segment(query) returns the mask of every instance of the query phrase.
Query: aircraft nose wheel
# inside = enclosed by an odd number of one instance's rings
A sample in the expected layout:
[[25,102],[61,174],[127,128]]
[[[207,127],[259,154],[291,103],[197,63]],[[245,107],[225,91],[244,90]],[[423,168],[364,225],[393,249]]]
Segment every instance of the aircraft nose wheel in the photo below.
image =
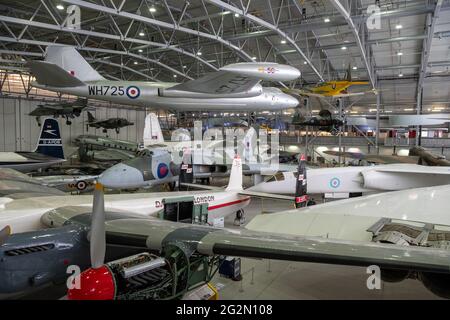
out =
[[234,225],[239,226],[243,225],[245,223],[246,219],[244,210],[241,209],[236,212],[236,216],[234,221]]

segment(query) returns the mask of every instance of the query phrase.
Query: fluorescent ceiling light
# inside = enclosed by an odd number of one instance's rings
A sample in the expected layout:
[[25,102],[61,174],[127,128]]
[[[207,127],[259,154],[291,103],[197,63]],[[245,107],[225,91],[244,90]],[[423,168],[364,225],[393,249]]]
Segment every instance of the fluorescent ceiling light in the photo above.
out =
[[64,10],[64,6],[60,4],[59,4],[55,7],[59,10]]
[[397,76],[399,77],[403,77],[403,74],[401,73]]
[[351,69],[355,70],[359,69],[355,66]]
[[280,43],[282,44],[286,44],[286,40],[281,40]]
[[325,23],[329,23],[330,21],[330,20],[327,16],[324,20]]
[[235,13],[234,15],[237,19],[240,15],[238,13]]
[[138,52],[142,53],[143,51],[143,49],[139,49]]
[[136,61],[134,61],[134,65],[137,65],[139,63]]
[[396,28],[398,30],[403,28],[404,27],[400,24],[398,24],[395,26],[395,30]]
[[343,50],[347,50],[347,47],[346,46],[342,46],[341,49]]
[[411,108],[406,108],[402,110],[406,111],[412,111],[415,109]]
[[403,54],[404,53],[400,51],[396,54],[399,56],[402,56]]
[[145,34],[142,30],[139,34],[139,36],[144,36]]
[[156,8],[153,6],[149,8],[149,11],[152,13],[156,12]]
[[252,60],[256,60],[258,58],[254,56],[253,58],[252,56]]
[[202,52],[198,51],[200,52],[197,52],[197,55],[200,56],[202,55]]

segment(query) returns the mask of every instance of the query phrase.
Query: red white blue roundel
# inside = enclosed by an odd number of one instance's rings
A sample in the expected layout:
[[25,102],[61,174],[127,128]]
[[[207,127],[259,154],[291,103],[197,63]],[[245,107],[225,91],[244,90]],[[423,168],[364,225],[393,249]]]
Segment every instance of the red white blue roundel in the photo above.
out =
[[335,177],[331,179],[329,185],[330,183],[330,187],[334,188],[338,188],[339,187],[341,182],[340,181],[338,178]]
[[168,166],[164,163],[160,163],[157,168],[157,175],[159,179],[163,179],[164,178],[168,175],[169,171],[169,170]]
[[126,93],[129,98],[134,99],[138,98],[140,95],[140,89],[136,86],[130,86],[126,89]]

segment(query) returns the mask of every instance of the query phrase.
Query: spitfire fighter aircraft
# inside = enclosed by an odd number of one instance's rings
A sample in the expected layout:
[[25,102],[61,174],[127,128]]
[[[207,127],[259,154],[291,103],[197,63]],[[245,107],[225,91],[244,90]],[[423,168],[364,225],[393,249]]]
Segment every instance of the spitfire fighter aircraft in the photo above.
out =
[[264,88],[259,84],[262,80],[271,81],[289,81],[297,79],[300,75],[300,71],[294,67],[273,63],[238,63],[225,66],[218,71],[206,75],[195,80],[191,80],[181,84],[176,83],[126,81],[110,81],[105,79],[87,63],[85,59],[72,47],[62,46],[47,46],[45,61],[32,61],[27,64],[37,80],[32,85],[42,89],[70,94],[83,97],[109,101],[125,104],[160,109],[172,109],[188,111],[200,110],[281,110],[296,107],[298,103],[297,99],[282,92],[277,88]]
[[28,115],[35,117],[39,127],[41,124],[41,117],[46,116],[52,116],[55,118],[62,117],[66,119],[66,124],[69,125],[72,123],[70,119],[73,119],[80,116],[82,111],[87,107],[87,99],[82,99],[80,98],[73,102],[62,102],[49,104],[49,103],[42,104],[38,105],[36,109],[29,113]]
[[[79,277],[80,285],[76,286],[76,278],[71,278],[67,299],[173,299],[180,298],[189,291],[210,281],[220,264],[220,255],[361,266],[378,265],[384,280],[393,281],[416,275],[428,289],[441,296],[448,297],[448,284],[450,251],[439,244],[439,239],[446,239],[448,229],[439,224],[450,222],[448,216],[439,210],[433,217],[412,199],[420,198],[421,203],[433,193],[441,208],[448,207],[448,186],[438,190],[416,189],[397,194],[403,201],[393,210],[391,201],[384,201],[385,197],[366,197],[355,200],[366,204],[364,213],[351,201],[334,202],[304,208],[307,197],[298,196],[299,209],[267,215],[256,216],[247,229],[233,230],[157,219],[134,212],[131,206],[113,207],[105,203],[102,186],[97,184],[92,207],[65,204],[43,213],[41,222],[50,229],[27,233],[9,235],[7,226],[0,233],[0,272],[3,280],[0,284],[0,292],[9,292],[67,277],[66,270],[68,264],[77,264],[83,271]],[[396,228],[409,234],[405,237],[388,237]],[[299,190],[303,190],[306,185],[306,176],[299,175]],[[406,201],[414,201],[413,205],[401,211]],[[407,219],[419,221],[413,224],[401,217],[406,214]],[[228,193],[240,192],[229,186]],[[383,203],[383,211],[379,210],[379,201]],[[430,230],[425,221],[433,223]],[[231,176],[230,180],[235,180],[238,176]],[[18,273],[17,264],[22,267]],[[413,192],[418,197],[411,197]]]
[[87,130],[89,127],[98,128],[103,128],[103,133],[107,133],[108,128],[109,129],[115,129],[115,131],[118,135],[120,132],[120,128],[128,126],[134,125],[134,123],[127,120],[128,119],[122,118],[110,118],[106,120],[97,120],[88,110],[88,122],[86,125]]

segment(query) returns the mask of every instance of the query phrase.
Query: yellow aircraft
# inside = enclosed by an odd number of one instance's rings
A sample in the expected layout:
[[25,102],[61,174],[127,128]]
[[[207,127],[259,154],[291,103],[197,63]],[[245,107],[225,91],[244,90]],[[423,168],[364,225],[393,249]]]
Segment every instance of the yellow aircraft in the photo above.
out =
[[312,87],[300,89],[293,89],[287,88],[282,90],[286,93],[301,96],[317,97],[321,98],[326,97],[331,97],[336,98],[353,96],[362,95],[368,93],[376,93],[372,90],[370,91],[360,92],[354,92],[350,93],[346,90],[350,87],[354,85],[366,85],[370,83],[366,81],[352,81],[351,74],[351,66],[348,67],[347,75],[346,80],[339,80],[335,81],[323,82],[319,83]]

